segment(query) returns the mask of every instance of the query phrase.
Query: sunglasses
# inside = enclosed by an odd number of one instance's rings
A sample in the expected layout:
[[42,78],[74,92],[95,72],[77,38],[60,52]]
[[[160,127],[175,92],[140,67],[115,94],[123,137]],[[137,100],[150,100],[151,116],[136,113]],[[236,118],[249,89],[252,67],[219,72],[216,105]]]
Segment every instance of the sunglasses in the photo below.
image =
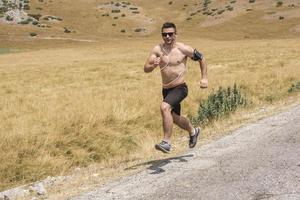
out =
[[167,37],[168,34],[171,38],[174,34],[174,32],[165,32],[167,33],[162,33],[163,38],[164,37]]

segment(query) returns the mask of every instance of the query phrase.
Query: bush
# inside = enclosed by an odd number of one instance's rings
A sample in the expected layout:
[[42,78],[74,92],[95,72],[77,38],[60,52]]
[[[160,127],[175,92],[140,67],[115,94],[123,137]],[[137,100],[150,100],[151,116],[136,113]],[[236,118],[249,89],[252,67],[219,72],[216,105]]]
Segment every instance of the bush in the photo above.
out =
[[110,12],[114,13],[118,13],[122,12],[118,9],[114,9],[116,10],[113,10]]
[[245,107],[247,104],[246,98],[242,96],[240,89],[235,83],[233,87],[234,88],[228,87],[227,89],[223,89],[221,86],[219,89],[216,93],[213,93],[208,96],[208,99],[200,103],[198,110],[197,116],[195,117],[190,117],[192,122],[195,124],[203,125],[207,124],[213,120],[218,119],[223,116],[235,111],[239,106]]
[[37,36],[37,33],[33,32],[29,34],[31,35],[29,36],[33,37]]
[[119,32],[124,33],[127,31],[125,29],[120,29],[122,30]]
[[300,82],[299,80],[296,84],[292,84],[292,86],[288,89],[288,93],[290,93],[300,91]]
[[64,32],[67,33],[71,33],[71,31],[66,27],[64,27]]
[[283,2],[282,1],[278,1],[276,5],[276,7],[279,7],[283,5]]
[[33,20],[32,25],[38,25],[40,23],[38,21],[34,21]]
[[12,17],[8,15],[6,17],[7,22],[8,21],[13,21],[13,17]]
[[143,28],[137,28],[133,31],[138,32],[143,32],[147,29]]
[[30,6],[28,5],[24,5],[24,10],[30,10]]
[[283,16],[279,16],[279,20],[283,20],[285,18]]
[[39,20],[42,15],[40,14],[29,14],[27,15],[37,20]]
[[25,20],[24,20],[18,23],[19,24],[25,25],[30,23],[31,21],[27,19]]
[[216,13],[220,15],[224,12],[226,11],[224,10],[220,10]]
[[254,0],[249,0],[249,3],[254,3],[256,1]]

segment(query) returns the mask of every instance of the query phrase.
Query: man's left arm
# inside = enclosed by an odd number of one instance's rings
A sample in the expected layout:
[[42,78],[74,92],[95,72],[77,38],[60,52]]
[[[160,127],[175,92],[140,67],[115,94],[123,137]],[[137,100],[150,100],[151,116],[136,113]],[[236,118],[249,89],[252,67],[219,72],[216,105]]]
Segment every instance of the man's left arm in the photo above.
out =
[[201,70],[201,74],[200,87],[203,88],[207,88],[208,86],[208,80],[207,65],[204,57],[203,54],[198,51],[198,50],[191,47],[187,45],[182,45],[181,49],[184,54],[192,59],[192,60],[197,61],[199,62],[200,70]]

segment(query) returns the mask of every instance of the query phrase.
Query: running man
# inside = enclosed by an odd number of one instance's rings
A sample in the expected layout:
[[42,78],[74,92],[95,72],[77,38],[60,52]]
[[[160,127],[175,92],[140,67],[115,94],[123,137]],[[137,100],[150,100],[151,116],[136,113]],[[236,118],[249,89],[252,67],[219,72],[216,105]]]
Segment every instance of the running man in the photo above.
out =
[[163,42],[155,46],[151,52],[144,66],[144,72],[148,73],[153,71],[158,65],[160,69],[162,80],[162,90],[163,100],[160,107],[162,117],[164,137],[161,143],[155,145],[156,149],[166,153],[170,152],[171,148],[171,139],[173,123],[177,125],[188,132],[190,137],[189,143],[189,147],[192,148],[196,145],[198,136],[200,135],[200,127],[194,128],[189,120],[181,115],[181,101],[188,95],[188,88],[185,82],[184,75],[186,68],[187,59],[188,57],[195,61],[199,62],[202,78],[200,81],[200,88],[208,88],[207,67],[203,55],[195,49],[182,43],[176,42],[177,33],[175,23],[167,22],[163,24],[161,29]]

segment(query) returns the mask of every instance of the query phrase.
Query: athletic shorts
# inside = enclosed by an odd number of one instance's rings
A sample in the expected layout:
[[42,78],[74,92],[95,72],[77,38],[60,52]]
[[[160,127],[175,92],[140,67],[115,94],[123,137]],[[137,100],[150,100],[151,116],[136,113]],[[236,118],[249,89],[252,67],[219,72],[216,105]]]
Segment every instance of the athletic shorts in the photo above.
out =
[[175,114],[180,115],[181,107],[180,103],[188,94],[188,88],[185,82],[173,88],[165,89],[163,88],[162,92],[163,96],[163,102],[165,102],[172,106],[172,112],[177,113]]

